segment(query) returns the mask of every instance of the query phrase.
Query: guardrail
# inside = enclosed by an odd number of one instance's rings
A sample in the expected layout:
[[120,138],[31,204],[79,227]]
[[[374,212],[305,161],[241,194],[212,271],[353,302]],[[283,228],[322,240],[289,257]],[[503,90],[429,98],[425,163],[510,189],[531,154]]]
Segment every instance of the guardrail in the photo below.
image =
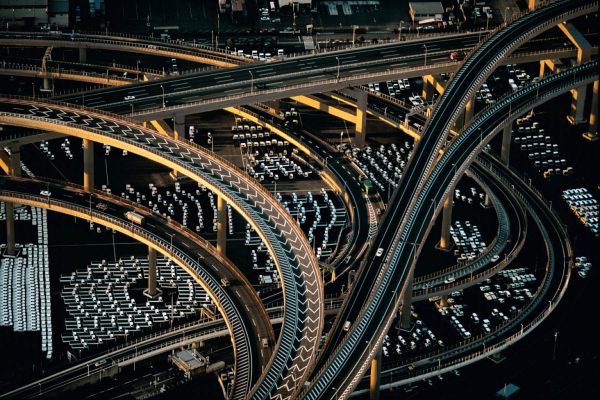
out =
[[[350,86],[354,85],[358,82],[374,81],[381,77],[385,77],[402,72],[410,72],[427,71],[433,68],[443,69],[443,68],[456,66],[455,62],[441,62],[432,65],[404,68],[389,69],[388,71],[354,74],[349,77],[331,78],[318,80],[296,84],[289,84],[284,87],[256,90],[256,84],[273,78],[270,77],[253,79],[255,89],[251,92],[247,92],[196,101],[191,101],[181,105],[170,106],[165,108],[157,107],[135,112],[129,115],[133,117],[165,112],[176,113],[180,110],[191,108],[214,103],[227,102],[231,100],[237,100],[267,95],[269,94],[290,92],[294,90],[312,87],[317,87],[325,85],[334,86]],[[277,75],[278,79],[291,77],[298,78],[309,75],[315,71],[306,71],[289,74]],[[184,96],[196,94],[205,89],[189,89],[191,90],[178,91],[176,96]],[[240,82],[232,82],[209,87],[212,89],[220,88],[224,89],[238,86]],[[325,72],[337,71],[337,67],[328,67],[321,69]],[[378,59],[372,63],[382,63]],[[400,58],[410,58],[414,56],[406,56]],[[249,100],[248,103],[252,103],[256,101]],[[345,67],[352,67],[348,63]]]
[[41,76],[56,77],[60,78],[64,75],[69,75],[89,77],[106,80],[107,82],[114,81],[122,82],[125,84],[129,84],[135,82],[136,80],[132,78],[127,78],[116,75],[110,75],[93,72],[83,71],[79,70],[63,69],[51,67],[46,67],[45,70],[35,65],[27,65],[11,63],[3,63],[0,69],[8,72],[15,71],[32,71]]
[[[195,272],[202,281],[204,287],[216,303],[221,305],[226,317],[225,321],[234,341],[236,350],[236,365],[251,365],[250,354],[250,340],[249,333],[246,328],[241,322],[242,318],[230,296],[222,287],[218,281],[201,268],[199,262],[174,246],[168,240],[156,235],[133,223],[124,221],[102,212],[84,207],[70,203],[56,200],[48,196],[47,201],[49,209],[52,205],[86,215],[90,215],[90,221],[101,221],[120,228],[123,232],[129,232],[146,241],[174,260],[186,270]],[[245,393],[243,386],[250,386],[251,367],[244,373],[237,371],[236,378],[242,386],[241,390]],[[45,204],[46,200],[40,200],[39,196],[27,195],[16,192],[11,192],[14,198],[38,202]],[[5,194],[10,191],[4,190]]]
[[[446,355],[452,356],[457,353],[456,349],[463,349],[467,346],[473,347],[473,345],[481,343],[483,339],[499,337],[504,332],[513,327],[532,310],[539,305],[541,298],[553,277],[552,271],[554,259],[549,252],[548,265],[543,283],[534,294],[534,299],[514,314],[522,318],[507,321],[499,325],[489,334],[480,334],[458,343],[441,349],[394,363],[388,364],[391,368],[406,367],[424,360],[437,361],[436,358]],[[503,340],[496,345],[486,346],[484,350],[460,358],[460,360],[476,359],[481,354],[490,354],[500,347],[512,343],[514,338],[519,338],[523,336],[536,326],[555,308],[566,289],[571,268],[567,268],[561,278],[561,282],[557,291],[549,302],[549,307],[544,309],[541,314],[528,324],[522,326],[521,331]],[[435,371],[440,374],[440,366],[408,373],[406,377],[415,376],[421,376],[429,371]],[[562,235],[566,234],[556,216],[554,214],[554,227],[558,227]],[[489,164],[480,159],[478,162],[493,173],[495,169]],[[508,184],[512,184],[501,175],[495,172],[497,178]],[[545,232],[544,224],[536,217],[538,225]],[[527,202],[520,191],[515,194]],[[547,204],[543,199],[538,197],[538,201],[547,206]],[[461,362],[453,361],[445,365],[455,365]],[[572,257],[570,256],[565,260],[572,264]],[[546,233],[545,240],[549,240]],[[570,249],[568,242],[566,247]],[[405,378],[402,382],[407,383]]]
[[[507,219],[505,210],[502,216],[499,210],[497,214],[499,221],[499,225],[495,236],[492,242],[486,247],[485,251],[478,253],[474,259],[463,262],[459,262],[456,264],[436,271],[428,274],[415,277],[414,282],[416,285],[447,275],[454,273],[459,270],[462,270],[474,265],[483,258],[490,258],[489,254],[491,250],[495,248],[496,244],[499,243],[503,246],[508,236],[508,231],[502,229],[502,224],[500,220],[501,218]],[[526,227],[519,229],[520,239],[515,243],[519,244],[526,235],[527,229],[526,217],[522,219]],[[512,249],[505,260],[501,261],[506,266],[508,257],[513,258],[519,253],[522,246]],[[490,196],[493,204],[498,204],[498,199],[494,196]],[[429,293],[423,289],[419,291],[422,296]],[[497,211],[500,206],[502,205],[495,205],[494,207]],[[497,269],[493,269],[494,273],[502,268]],[[458,286],[451,284],[447,287]],[[438,285],[433,288],[437,289]],[[472,272],[471,276],[470,281],[472,278]],[[491,269],[486,271],[492,271]]]
[[86,36],[66,34],[44,36],[37,33],[33,34],[20,32],[9,32],[0,34],[0,40],[5,39],[12,39],[38,41],[56,43],[55,46],[77,47],[74,43],[89,44],[97,44],[115,47],[125,47],[139,49],[146,53],[163,53],[176,56],[185,56],[191,58],[204,59],[240,65],[248,62],[246,58],[241,58],[228,53],[212,54],[220,52],[212,50],[210,54],[205,51],[192,51],[195,50],[202,50],[201,46],[193,49],[186,49],[181,45],[169,47],[177,42],[165,41],[154,41],[150,43],[145,43],[128,40],[121,40],[113,39],[109,36]]

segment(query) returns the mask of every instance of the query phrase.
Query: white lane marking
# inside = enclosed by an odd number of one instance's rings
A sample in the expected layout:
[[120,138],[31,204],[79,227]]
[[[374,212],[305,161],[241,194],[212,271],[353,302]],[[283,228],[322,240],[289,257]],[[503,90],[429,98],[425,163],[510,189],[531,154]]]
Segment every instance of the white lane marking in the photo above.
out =
[[235,79],[231,77],[226,77],[228,78],[221,78],[215,79],[215,82],[219,83],[223,83],[230,82],[234,81]]

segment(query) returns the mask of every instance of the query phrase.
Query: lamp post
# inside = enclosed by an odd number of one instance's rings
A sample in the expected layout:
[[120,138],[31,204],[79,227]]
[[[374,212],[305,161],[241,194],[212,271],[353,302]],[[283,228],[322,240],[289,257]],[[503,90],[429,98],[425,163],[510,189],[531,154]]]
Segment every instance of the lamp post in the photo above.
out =
[[166,108],[165,101],[165,93],[163,85],[160,85],[162,92],[162,108],[164,109]]
[[35,98],[35,84],[36,83],[32,82],[32,94],[34,100]]
[[250,73],[251,79],[251,93],[253,93],[253,81],[254,79],[253,74],[251,70],[247,71]]
[[137,60],[136,66],[137,72],[136,76],[137,80],[138,82],[139,80],[139,76],[140,70],[139,68],[140,60]]
[[423,48],[425,49],[425,54],[424,65],[427,66],[427,48],[426,44],[423,44]]
[[170,237],[170,250],[173,251],[173,237],[175,234],[176,233],[169,234],[171,233],[167,233]]
[[338,82],[340,78],[340,62],[339,57],[336,56],[337,64],[337,73],[336,78]]
[[340,151],[342,150],[343,138],[343,131],[341,131],[340,134]]
[[403,21],[401,20],[399,25],[398,40],[399,41],[401,40],[401,36],[402,30]]

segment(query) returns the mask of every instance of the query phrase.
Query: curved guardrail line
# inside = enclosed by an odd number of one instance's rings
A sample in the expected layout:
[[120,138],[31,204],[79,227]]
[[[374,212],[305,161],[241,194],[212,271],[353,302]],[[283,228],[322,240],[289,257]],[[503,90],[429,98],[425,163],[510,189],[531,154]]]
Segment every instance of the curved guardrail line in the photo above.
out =
[[92,48],[138,52],[153,55],[166,56],[225,67],[233,67],[250,62],[249,59],[223,52],[219,52],[198,47],[189,47],[165,41],[149,40],[132,40],[131,38],[75,34],[63,34],[57,35],[43,34],[39,32],[0,32],[0,43],[4,45],[16,45],[23,46],[27,44],[45,46],[76,48]]
[[[156,235],[140,226],[132,223],[124,218],[119,219],[95,209],[89,209],[73,203],[58,200],[50,196],[27,194],[15,192],[3,187],[0,191],[0,200],[5,201],[13,201],[17,200],[19,204],[29,205],[70,214],[97,223],[104,225],[148,244],[175,261],[203,287],[217,305],[224,316],[224,320],[233,339],[236,358],[236,375],[240,380],[237,385],[247,392],[252,384],[251,379],[252,365],[251,354],[250,333],[244,323],[239,307],[229,294],[223,288],[216,277],[200,266],[196,257],[190,255],[182,248],[177,247],[177,241],[171,245],[169,240]],[[16,178],[1,178],[2,184],[6,184],[8,179],[16,180]],[[12,391],[2,396],[12,396],[17,394]],[[243,398],[243,394],[236,396],[235,390],[233,398]],[[33,387],[37,390],[37,384]]]
[[[378,272],[376,277],[374,272],[359,274],[351,294],[346,299],[348,304],[369,304],[382,296],[382,287],[389,287],[390,269],[394,271],[402,253],[407,260],[415,256],[407,246],[420,242],[415,234],[409,237],[407,231],[398,227],[412,226],[416,222],[417,202],[423,203],[423,193],[428,193],[428,188],[424,187],[424,182],[428,179],[430,170],[437,164],[438,152],[445,140],[446,134],[473,91],[475,86],[492,72],[493,67],[523,42],[534,35],[550,28],[554,23],[594,11],[598,1],[588,0],[567,1],[563,0],[535,11],[501,29],[494,37],[486,42],[465,61],[438,101],[431,118],[426,125],[422,138],[417,144],[408,163],[405,173],[390,202],[394,207],[388,207],[375,241],[381,243],[373,248],[381,247],[394,250],[384,251],[384,255],[370,269]],[[327,347],[323,353],[329,357],[343,347],[340,343],[337,348]],[[350,366],[342,359],[352,353],[347,348],[335,364]],[[322,383],[313,393],[317,397],[330,385]],[[330,377],[324,377],[323,382],[329,381],[334,375],[340,375],[335,366],[331,367],[337,372],[329,372]],[[340,325],[336,324],[331,331],[337,335],[342,335]],[[360,370],[354,375],[361,375],[366,370],[366,363],[362,362]],[[366,306],[358,315],[364,315],[374,311]],[[357,326],[355,322],[355,330],[364,330],[367,324]],[[369,276],[369,283],[364,283],[362,275]],[[372,357],[375,352],[371,351],[365,358]],[[455,178],[448,185],[454,185]],[[430,219],[419,218],[422,222]],[[352,336],[354,329],[348,334]],[[360,292],[355,289],[360,286]],[[397,294],[402,290],[397,288]]]
[[69,106],[55,106],[55,103],[37,102],[33,106],[27,103],[32,101],[6,97],[0,100],[0,120],[10,124],[46,129],[103,142],[118,148],[123,148],[177,170],[223,196],[239,212],[248,220],[267,245],[273,255],[282,278],[284,295],[286,300],[286,315],[279,340],[270,363],[251,393],[252,398],[265,398],[279,392],[283,398],[290,397],[291,393],[308,372],[316,351],[323,322],[322,304],[323,290],[318,264],[304,235],[293,219],[282,207],[272,195],[257,182],[217,155],[187,141],[175,141],[131,123],[121,117],[113,117],[95,111]]
[[[357,355],[352,354],[353,350],[350,346],[357,344],[360,337],[366,333],[367,323],[373,316],[376,309],[381,309],[377,314],[381,316],[390,315],[392,300],[390,293],[386,293],[391,281],[398,282],[397,278],[392,279],[392,275],[406,275],[409,267],[404,268],[399,272],[395,266],[399,261],[401,251],[405,260],[411,260],[411,250],[407,244],[418,241],[432,226],[412,225],[414,221],[428,221],[431,214],[431,207],[425,206],[425,198],[429,199],[432,193],[434,199],[443,198],[443,194],[456,178],[452,173],[452,167],[448,163],[461,146],[470,146],[475,153],[488,141],[481,142],[478,148],[477,141],[470,143],[464,141],[477,136],[473,128],[481,125],[473,123],[464,133],[470,133],[459,136],[435,166],[436,173],[429,176],[423,190],[417,191],[417,205],[407,218],[408,222],[407,227],[394,240],[393,246],[395,250],[392,259],[386,261],[390,267],[380,271],[375,287],[347,339],[336,350],[336,355],[324,370],[319,373],[318,379],[306,394],[306,398],[314,399],[320,398],[335,377],[346,360],[359,358],[367,361],[374,355],[375,349],[384,337],[379,332],[385,332],[392,318],[386,317],[385,322],[378,321],[377,336],[373,338],[373,331],[369,335],[369,346]],[[516,114],[529,105],[523,98],[535,104],[553,97],[575,84],[592,80],[598,62],[593,62],[546,79],[534,88],[527,88],[514,94],[509,100],[520,99],[527,104],[519,108],[516,102],[512,104]],[[506,113],[511,115],[497,124],[486,122],[494,127],[504,125],[513,115],[509,112],[510,103],[502,102],[492,109],[497,113]],[[368,363],[362,360],[350,375],[346,370],[344,375],[361,376],[364,372]],[[349,377],[344,390],[339,390],[344,398],[348,396],[357,380]],[[494,113],[480,113],[476,121],[484,121],[492,117]],[[448,182],[432,184],[435,177]],[[538,98],[538,88],[542,93],[542,98]],[[469,153],[462,149],[462,157]],[[416,210],[421,212],[417,219]],[[464,169],[456,173],[462,175]],[[532,102],[532,93],[536,96]],[[471,160],[467,157],[465,164]],[[390,300],[386,302],[382,298]]]

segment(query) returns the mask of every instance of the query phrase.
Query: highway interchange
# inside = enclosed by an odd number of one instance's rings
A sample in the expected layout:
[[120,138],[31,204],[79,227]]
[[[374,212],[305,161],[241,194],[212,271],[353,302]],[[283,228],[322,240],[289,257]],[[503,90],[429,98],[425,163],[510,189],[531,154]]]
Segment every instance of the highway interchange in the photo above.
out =
[[[319,268],[303,235],[278,204],[252,181],[223,160],[190,144],[158,136],[121,117],[105,114],[105,111],[123,114],[146,108],[166,113],[164,90],[169,91],[169,107],[225,93],[221,85],[232,85],[231,94],[259,90],[307,79],[340,79],[340,68],[349,76],[366,72],[354,65],[364,63],[378,71],[396,67],[396,57],[423,52],[422,42],[368,47],[347,52],[329,53],[277,62],[270,65],[245,66],[227,70],[166,79],[148,83],[101,90],[85,95],[85,107],[97,107],[97,111],[56,103],[3,97],[0,102],[0,123],[39,128],[107,142],[175,168],[220,193],[261,232],[277,262],[283,278],[285,305],[282,333],[266,372],[251,391],[250,384],[236,385],[236,398],[242,398],[250,391],[250,398],[280,397],[327,398],[347,398],[358,384],[390,325],[426,236],[434,221],[443,200],[478,153],[500,128],[533,107],[575,86],[597,79],[597,62],[593,61],[542,80],[502,99],[482,112],[444,148],[450,131],[469,98],[496,66],[525,41],[562,21],[583,15],[598,7],[595,1],[577,0],[552,3],[520,18],[498,31],[474,50],[458,70],[433,110],[398,188],[393,196],[351,290],[345,300],[315,364],[317,340],[323,324],[323,283],[319,278]],[[447,60],[448,52],[455,49],[470,50],[479,40],[478,35],[472,34],[438,40],[425,51],[439,53],[439,60]],[[364,242],[367,217],[359,192],[350,190],[351,203],[356,205],[354,242]],[[355,176],[337,159],[332,159],[327,166],[339,181],[358,187]],[[3,190],[16,190],[31,194],[39,193],[41,182],[12,187],[10,181],[3,181]],[[257,359],[264,365],[266,356],[255,344],[249,362],[256,378]],[[550,264],[563,265],[569,261],[563,253],[559,258],[550,246]],[[317,149],[303,132],[292,132],[311,149]],[[536,205],[530,194],[525,201],[540,214],[549,212]],[[79,207],[85,210],[87,198],[71,195],[71,201],[78,200]],[[320,148],[316,153],[319,160],[328,159],[328,150]],[[256,302],[251,294],[245,299],[236,291],[241,303]],[[563,242],[559,231],[553,240],[547,232],[549,243]],[[78,102],[81,96],[60,97],[65,102]],[[153,225],[155,235],[162,235],[167,228]],[[403,66],[422,63],[419,54]],[[281,373],[291,367],[293,371],[281,382]],[[211,289],[219,294],[218,284],[213,276]],[[295,71],[316,71],[297,78]],[[52,193],[59,197],[63,189],[53,186]],[[342,326],[347,321],[352,323],[348,333]],[[280,75],[292,77],[286,81],[276,81]],[[123,101],[124,96],[136,96],[130,102]],[[176,240],[185,246],[185,234]],[[262,323],[263,334],[272,331]],[[374,255],[379,248],[384,249],[382,256]],[[191,94],[184,91],[201,86]],[[382,57],[385,62],[370,62]],[[294,341],[302,343],[299,350]]]

